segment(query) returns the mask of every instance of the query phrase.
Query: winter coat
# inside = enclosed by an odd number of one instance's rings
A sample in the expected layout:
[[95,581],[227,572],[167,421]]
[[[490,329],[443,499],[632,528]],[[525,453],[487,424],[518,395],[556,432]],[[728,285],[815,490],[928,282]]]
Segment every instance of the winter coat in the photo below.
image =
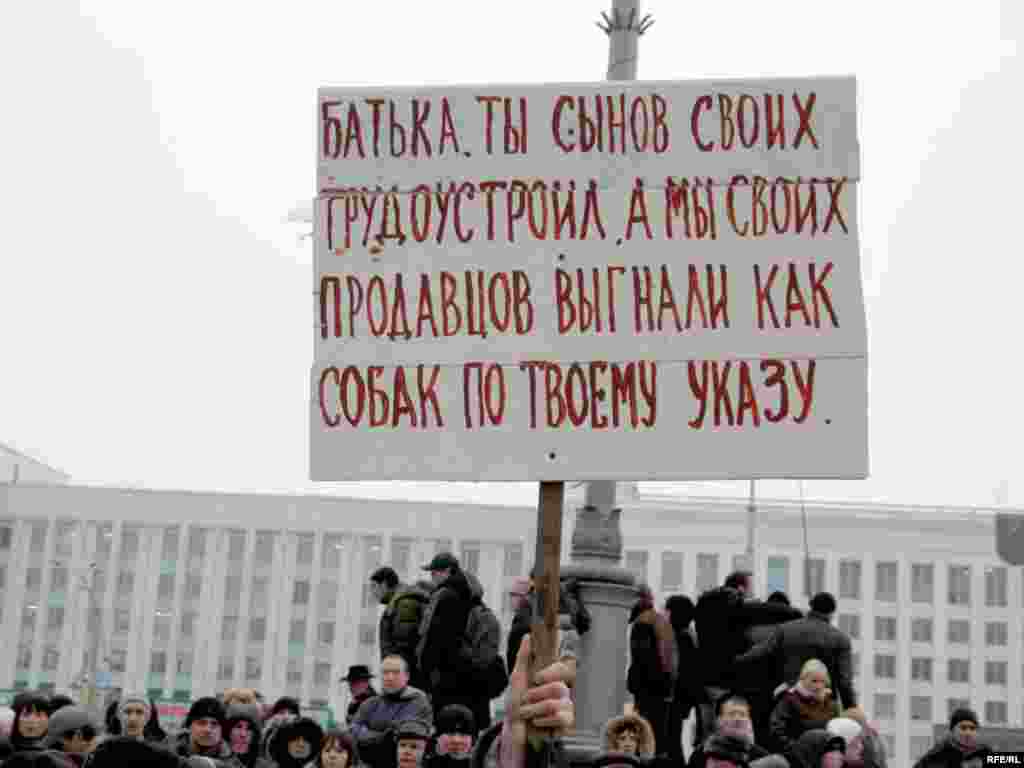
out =
[[635,714],[629,714],[610,719],[604,726],[602,734],[603,748],[605,752],[619,752],[615,747],[619,734],[627,727],[631,727],[639,732],[637,756],[643,758],[654,757],[656,748],[654,731],[650,723],[644,718]]
[[364,693],[353,697],[347,708],[346,719],[346,725],[351,725],[358,710],[362,703],[378,695],[378,693],[371,684]]
[[793,683],[798,680],[803,663],[811,659],[818,659],[825,664],[843,709],[856,706],[856,697],[852,682],[852,652],[849,636],[830,624],[828,616],[811,611],[806,617],[782,623],[769,640],[756,646],[736,659],[737,667],[741,670],[766,662],[775,665],[777,682]]
[[627,689],[635,696],[670,697],[674,691],[678,672],[678,651],[673,630],[667,617],[644,602],[636,606],[630,618],[630,663],[627,675]]
[[718,733],[714,733],[693,751],[687,764],[687,768],[704,768],[709,757],[714,757],[732,762],[739,768],[745,768],[750,762],[766,756],[770,753],[756,744],[746,742],[731,736]]
[[[315,763],[323,742],[323,728],[312,718],[300,717],[282,723],[276,728],[267,745],[270,758],[269,764],[278,768],[304,768]],[[305,758],[294,758],[289,752],[289,743],[298,739],[303,739],[309,746],[309,756]]]
[[433,728],[433,713],[430,701],[424,692],[412,687],[407,687],[395,693],[389,694],[385,693],[370,699],[362,704],[356,714],[351,727],[351,733],[365,762],[375,766],[381,759],[382,753],[393,750],[394,741],[391,737],[393,731],[399,723],[410,720],[415,720],[423,723],[429,728]]
[[734,664],[735,659],[749,649],[749,634],[753,627],[777,624],[800,617],[799,611],[785,604],[746,599],[740,591],[730,587],[718,587],[702,593],[697,602],[695,612],[695,622],[701,661],[702,685],[736,688],[739,681]]
[[417,661],[421,677],[430,687],[430,694],[454,694],[459,692],[459,679],[462,668],[461,651],[469,614],[474,598],[480,599],[484,593],[482,587],[475,577],[459,569],[442,582],[433,593],[422,618],[419,642],[417,646]]
[[785,751],[784,756],[790,764],[790,768],[820,768],[824,754],[831,745],[835,744],[837,739],[839,744],[845,743],[840,737],[832,736],[822,729],[815,729],[804,733]]
[[234,768],[244,768],[240,760],[233,755],[229,746],[223,739],[212,749],[200,752],[193,749],[190,730],[186,728],[170,739],[168,744],[175,754],[181,757],[187,758],[198,755],[212,758]]
[[254,705],[240,704],[231,704],[227,710],[227,716],[223,738],[226,745],[231,749],[231,732],[236,724],[242,720],[248,723],[252,733],[249,751],[246,755],[234,755],[244,768],[270,768],[270,762],[261,757],[263,730],[258,707]]
[[677,705],[682,711],[687,712],[703,698],[703,692],[700,686],[700,666],[699,653],[693,632],[687,627],[672,626],[676,644],[678,659],[678,670],[675,689],[673,696]]
[[770,722],[771,734],[776,744],[771,745],[785,751],[805,732],[816,729],[826,729],[829,720],[839,716],[839,709],[831,693],[827,694],[825,700],[820,702],[812,697],[807,696],[794,686],[779,698],[772,712]]
[[970,761],[978,760],[977,764],[980,768],[986,764],[985,757],[993,752],[992,748],[987,745],[979,743],[974,749],[966,753],[955,743],[954,738],[950,735],[936,744],[915,763],[914,768],[959,768]]
[[430,600],[430,593],[417,586],[408,586],[400,584],[386,596],[385,609],[380,619],[379,634],[381,658],[397,654],[406,659],[410,667],[410,675],[415,678],[416,664],[416,651],[420,636],[421,619]]

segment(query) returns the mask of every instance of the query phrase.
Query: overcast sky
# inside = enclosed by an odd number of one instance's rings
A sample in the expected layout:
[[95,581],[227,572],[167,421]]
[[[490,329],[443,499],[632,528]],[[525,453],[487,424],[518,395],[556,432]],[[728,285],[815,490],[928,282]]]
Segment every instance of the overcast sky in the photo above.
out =
[[[602,80],[608,40],[594,25],[610,0],[442,2],[176,3],[55,2],[6,4],[0,9],[2,257],[0,288],[0,440],[70,472],[74,482],[166,488],[286,491],[336,490],[307,482],[307,385],[312,354],[310,308],[311,246],[284,217],[314,193],[313,104],[320,85],[398,85]],[[1010,502],[1024,504],[1018,445],[1024,426],[1021,398],[1021,181],[1022,3],[1016,0],[965,3],[804,1],[711,3],[650,0],[642,5],[657,21],[640,43],[640,79],[856,74],[858,81],[863,180],[860,191],[861,246],[869,331],[871,480],[807,483],[807,496],[934,504],[990,504],[999,482],[1010,477]],[[412,493],[534,500],[531,484],[446,488],[418,485]],[[767,495],[795,496],[794,482],[764,483]],[[732,486],[690,486],[688,493],[733,492]]]

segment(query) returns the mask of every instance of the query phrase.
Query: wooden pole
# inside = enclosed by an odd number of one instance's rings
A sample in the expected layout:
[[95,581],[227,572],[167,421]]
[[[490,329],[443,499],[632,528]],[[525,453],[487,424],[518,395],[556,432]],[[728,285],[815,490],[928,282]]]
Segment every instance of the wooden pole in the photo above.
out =
[[[534,590],[532,600],[530,679],[534,680],[538,672],[556,661],[558,653],[560,570],[564,492],[564,482],[560,481],[540,482],[534,566]],[[531,732],[531,738],[546,735],[543,731]]]

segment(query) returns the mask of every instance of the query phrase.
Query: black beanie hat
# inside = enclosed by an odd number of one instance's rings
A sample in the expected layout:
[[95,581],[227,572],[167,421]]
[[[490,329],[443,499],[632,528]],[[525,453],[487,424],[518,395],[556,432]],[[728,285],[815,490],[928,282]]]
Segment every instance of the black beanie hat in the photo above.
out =
[[284,696],[278,699],[272,707],[270,715],[271,717],[283,711],[287,711],[297,716],[301,716],[301,709],[298,701],[291,697]]
[[437,735],[454,733],[472,735],[476,732],[475,721],[472,711],[464,705],[458,704],[450,704],[443,707],[438,714],[435,721]]
[[975,726],[979,725],[978,715],[973,710],[961,707],[954,710],[950,717],[949,728],[952,731],[960,722],[967,721],[972,722]]
[[192,705],[187,715],[184,725],[188,729],[196,719],[211,718],[216,720],[220,723],[222,727],[226,719],[226,712],[221,702],[214,697],[207,697],[198,698]]

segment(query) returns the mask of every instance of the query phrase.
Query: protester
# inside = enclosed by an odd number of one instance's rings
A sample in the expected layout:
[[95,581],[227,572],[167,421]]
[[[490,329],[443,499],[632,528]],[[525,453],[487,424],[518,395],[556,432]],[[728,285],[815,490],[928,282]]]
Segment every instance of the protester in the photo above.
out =
[[694,751],[689,760],[688,768],[710,768],[715,765],[724,768],[789,768],[786,759],[779,755],[774,755],[755,743],[754,731],[749,702],[742,695],[726,693],[715,705],[716,722],[713,731]]
[[373,687],[370,681],[374,676],[366,665],[351,665],[346,675],[339,680],[348,684],[351,697],[346,714],[346,724],[351,725],[359,706],[367,700],[379,694]]
[[603,749],[607,752],[635,755],[642,758],[649,758],[654,756],[657,748],[655,733],[651,725],[644,717],[634,713],[612,718],[605,724],[602,735]]
[[261,758],[262,730],[259,708],[253,696],[253,704],[233,703],[227,707],[225,723],[225,740],[233,755],[244,768],[269,767],[269,763]]
[[667,719],[665,743],[659,746],[675,765],[683,760],[682,743],[683,724],[702,697],[703,693],[699,668],[699,655],[694,634],[691,626],[695,610],[692,600],[685,595],[673,595],[668,598],[665,605],[675,638],[678,657],[678,672]]
[[271,709],[267,719],[272,723],[278,723],[297,718],[301,716],[301,708],[299,703],[296,699],[286,696],[282,696],[276,701]]
[[123,736],[115,736],[101,741],[96,747],[87,764],[87,768],[133,768],[137,766],[146,766],[146,768],[185,768],[184,760],[166,747],[135,738]]
[[915,763],[914,768],[982,768],[987,762],[986,758],[992,753],[991,747],[978,741],[977,736],[979,721],[975,712],[968,708],[957,708],[951,715],[949,723],[949,734],[939,741]]
[[350,732],[336,728],[328,729],[324,736],[322,746],[315,762],[315,768],[354,768],[361,762],[357,746]]
[[381,694],[364,702],[355,715],[352,725],[352,734],[363,760],[374,766],[387,765],[394,752],[394,739],[399,723],[416,720],[430,727],[433,721],[433,713],[430,701],[425,693],[408,685],[408,666],[401,656],[389,656],[381,662],[382,690]]
[[371,574],[370,581],[374,596],[385,609],[380,618],[379,631],[380,659],[390,655],[401,655],[408,662],[410,670],[410,685],[425,691],[430,684],[421,677],[416,658],[416,651],[420,638],[420,627],[425,609],[430,600],[431,593],[416,586],[409,586],[401,583],[395,570],[388,566],[382,566]]
[[276,730],[269,744],[270,756],[278,768],[302,768],[313,761],[321,748],[324,736],[323,730],[317,722],[307,717],[301,717],[283,722]]
[[189,710],[184,723],[184,728],[173,741],[173,748],[176,754],[181,757],[203,756],[226,762],[233,766],[241,766],[240,762],[233,755],[230,748],[223,740],[226,713],[221,702],[214,697],[208,696],[195,700]]
[[47,736],[44,740],[45,749],[60,751],[68,755],[77,766],[82,766],[87,758],[95,748],[99,734],[99,726],[88,709],[73,705],[66,705],[55,711],[49,720]]
[[44,749],[44,740],[48,731],[50,708],[49,697],[35,690],[17,694],[12,705],[15,714],[9,738],[11,753]]
[[828,672],[824,664],[819,659],[810,659],[802,666],[798,683],[790,688],[779,698],[771,717],[772,748],[785,752],[804,733],[810,730],[826,728],[829,721],[840,714],[838,705],[832,694]]
[[395,727],[396,747],[395,765],[399,768],[423,768],[425,756],[430,743],[432,730],[430,725],[418,720],[410,720],[398,723]]
[[678,651],[672,626],[668,616],[655,610],[653,592],[645,585],[640,588],[640,597],[630,613],[630,663],[627,674],[627,688],[633,696],[638,713],[650,723],[654,730],[656,742],[664,746],[668,741],[667,731],[669,708],[675,689],[678,672]]
[[473,714],[468,708],[460,704],[450,704],[441,709],[436,717],[436,728],[434,754],[431,760],[431,768],[465,768],[471,756],[477,729]]

